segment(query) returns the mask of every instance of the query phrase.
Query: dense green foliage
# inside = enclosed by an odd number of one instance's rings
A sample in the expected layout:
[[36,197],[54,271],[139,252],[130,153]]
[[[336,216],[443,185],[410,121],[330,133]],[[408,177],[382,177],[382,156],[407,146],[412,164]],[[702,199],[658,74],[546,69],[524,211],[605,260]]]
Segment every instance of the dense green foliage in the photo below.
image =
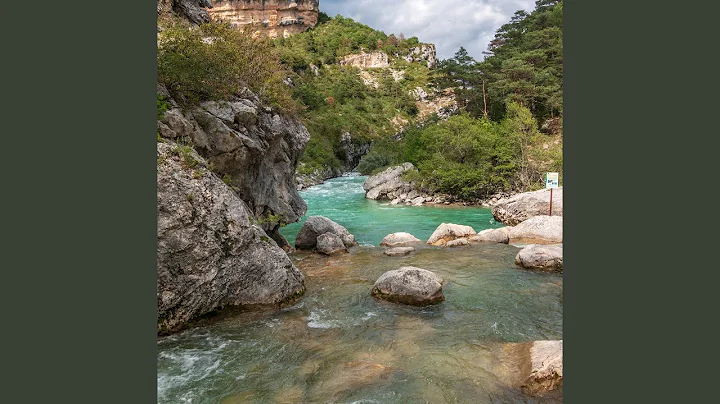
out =
[[[396,118],[411,122],[418,111],[413,98],[408,94],[408,90],[421,86],[426,87],[431,77],[430,70],[423,63],[409,63],[401,58],[413,46],[419,43],[418,38],[400,39],[341,16],[330,18],[322,14],[318,26],[308,31],[275,41],[282,62],[293,69],[293,97],[307,107],[301,116],[311,135],[299,172],[306,173],[325,167],[351,169],[341,143],[342,134],[346,132],[351,135],[353,143],[362,144],[389,137],[398,130],[390,121]],[[367,69],[363,72],[355,67],[338,65],[338,60],[348,54],[379,50],[388,53],[392,69],[404,72],[404,78],[396,81],[389,69]]]
[[400,33],[400,39],[393,34],[387,35],[383,32],[338,15],[333,19],[320,12],[321,16],[316,27],[306,32],[279,39],[277,43],[280,49],[280,56],[284,64],[291,66],[295,71],[307,69],[310,65],[333,64],[337,62],[344,56],[365,51],[382,51],[390,55],[406,55],[410,48],[420,43],[417,37],[406,38]]
[[[482,198],[501,190],[525,191],[540,188],[544,182],[544,173],[550,171],[562,172],[562,0],[538,0],[534,12],[517,11],[510,22],[501,27],[489,47],[488,57],[482,62],[475,61],[462,46],[452,58],[439,61],[434,80],[440,88],[453,87],[456,98],[464,113],[434,125],[409,129],[401,142],[386,141],[378,142],[357,168],[364,174],[373,174],[388,166],[410,161],[418,167],[419,173],[410,178],[435,191],[451,194],[462,199]],[[547,122],[550,129],[543,135],[538,128],[538,122]]]
[[482,118],[478,119],[464,113],[422,128],[409,128],[401,141],[384,140],[377,143],[370,153],[363,158],[357,169],[363,174],[373,174],[390,165],[394,165],[409,161],[418,168],[420,174],[407,178],[419,183],[434,192],[448,193],[465,200],[469,200],[486,197],[498,191],[517,189],[535,189],[541,182],[545,171],[561,167],[561,156],[541,147],[549,138],[538,131],[537,124],[528,109],[510,101],[505,119],[498,123]]
[[262,38],[255,39],[247,32],[235,29],[226,24],[212,22],[190,29],[186,25],[177,23],[165,27],[158,37],[158,81],[163,83],[179,102],[189,104],[212,99],[227,99],[246,86],[265,101],[287,111],[297,111],[300,107],[291,97],[290,89],[282,82],[288,73],[283,67],[270,41]]
[[[500,27],[489,45],[487,56],[483,62],[476,62],[462,47],[452,59],[439,61],[438,68],[442,74],[440,80],[445,85],[455,85],[461,88],[456,93],[462,106],[475,117],[484,116],[486,111],[489,118],[496,120],[502,119],[506,111],[506,103],[513,101],[529,108],[538,121],[543,122],[547,117],[562,116],[562,61],[563,57],[562,38],[562,25],[563,5],[562,0],[538,0],[534,11],[528,14],[524,11],[516,11],[510,22]],[[483,88],[485,95],[483,100]]]

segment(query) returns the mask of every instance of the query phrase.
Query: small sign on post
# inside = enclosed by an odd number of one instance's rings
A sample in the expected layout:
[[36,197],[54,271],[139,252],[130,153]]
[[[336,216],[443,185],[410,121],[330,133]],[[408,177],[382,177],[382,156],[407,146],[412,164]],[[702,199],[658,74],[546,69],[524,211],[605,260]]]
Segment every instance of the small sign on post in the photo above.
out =
[[550,190],[550,211],[549,215],[552,216],[552,194],[553,188],[555,188],[559,187],[559,173],[555,172],[550,172],[546,173],[546,189],[549,188]]

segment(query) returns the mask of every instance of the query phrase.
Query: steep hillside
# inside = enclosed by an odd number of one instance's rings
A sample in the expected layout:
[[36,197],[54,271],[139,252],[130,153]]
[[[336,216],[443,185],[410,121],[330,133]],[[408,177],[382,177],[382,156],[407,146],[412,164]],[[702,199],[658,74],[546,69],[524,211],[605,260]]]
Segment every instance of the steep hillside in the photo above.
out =
[[416,37],[406,38],[402,35],[387,34],[341,16],[331,18],[320,12],[320,24],[307,32],[277,40],[276,44],[282,61],[294,70],[291,79],[294,97],[307,107],[302,117],[311,135],[307,150],[298,169],[298,183],[305,186],[356,168],[362,156],[366,154],[373,142],[388,139],[402,132],[408,126],[420,124],[436,113],[447,116],[456,109],[453,98],[433,85],[433,72],[436,62],[435,45],[420,42]]

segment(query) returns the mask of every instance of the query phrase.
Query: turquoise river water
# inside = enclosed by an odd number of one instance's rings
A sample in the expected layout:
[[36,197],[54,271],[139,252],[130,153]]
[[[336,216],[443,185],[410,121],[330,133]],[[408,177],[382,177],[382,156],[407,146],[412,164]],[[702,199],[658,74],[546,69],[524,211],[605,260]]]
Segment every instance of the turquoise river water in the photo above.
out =
[[[233,313],[179,333],[158,339],[157,378],[159,403],[507,403],[558,402],[524,396],[518,387],[520,365],[512,347],[519,343],[542,339],[562,339],[562,275],[520,269],[513,263],[519,247],[502,244],[481,243],[446,249],[422,245],[408,257],[387,257],[378,246],[384,235],[402,230],[426,240],[441,222],[471,225],[476,231],[497,226],[488,208],[391,206],[386,202],[366,201],[361,185],[364,177],[341,177],[301,192],[308,205],[308,215],[324,215],[347,227],[361,244],[348,254],[329,256],[298,252],[291,254],[292,261],[305,274],[307,291],[295,305],[283,309]],[[380,301],[369,295],[373,284],[382,273],[408,264],[433,271],[445,280],[443,287],[446,300],[439,305],[417,308]],[[281,230],[292,244],[301,224],[290,224]]]

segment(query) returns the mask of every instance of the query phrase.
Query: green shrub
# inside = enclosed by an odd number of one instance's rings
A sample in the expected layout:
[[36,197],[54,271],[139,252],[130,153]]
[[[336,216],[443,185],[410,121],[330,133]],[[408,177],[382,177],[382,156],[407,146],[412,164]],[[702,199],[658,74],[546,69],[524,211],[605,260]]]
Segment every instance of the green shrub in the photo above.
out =
[[233,28],[224,23],[212,22],[190,29],[179,24],[169,25],[158,36],[158,78],[180,103],[191,104],[206,100],[227,99],[246,86],[264,101],[284,110],[295,112],[301,107],[292,99],[290,89],[282,80],[288,75],[269,39],[252,38],[250,32]]

